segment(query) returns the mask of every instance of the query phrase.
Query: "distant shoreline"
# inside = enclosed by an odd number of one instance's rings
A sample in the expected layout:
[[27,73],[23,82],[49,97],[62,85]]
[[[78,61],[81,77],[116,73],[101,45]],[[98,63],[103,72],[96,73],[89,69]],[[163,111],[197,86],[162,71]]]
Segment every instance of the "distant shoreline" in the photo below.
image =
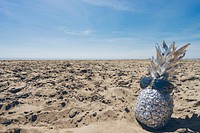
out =
[[[140,58],[136,59],[130,59],[126,58],[128,59],[123,58],[125,59],[121,59],[105,58],[100,59],[96,58],[92,59],[84,58],[86,59],[76,58],[72,59],[68,58],[70,59],[64,58],[0,58],[0,61],[10,61],[8,60],[13,61],[30,61],[28,60],[32,61],[30,60],[38,61],[36,60],[41,61],[39,60],[44,61],[49,61],[53,60],[51,61],[59,60],[63,61],[67,60],[65,61],[70,60],[68,61],[77,60],[83,61],[86,60],[91,61],[95,60],[93,61],[99,60],[101,61],[112,60],[110,61],[115,60],[113,61],[118,60],[149,60],[149,58],[147,59],[138,59]],[[185,59],[181,59],[184,60],[200,60],[200,58],[187,58]]]

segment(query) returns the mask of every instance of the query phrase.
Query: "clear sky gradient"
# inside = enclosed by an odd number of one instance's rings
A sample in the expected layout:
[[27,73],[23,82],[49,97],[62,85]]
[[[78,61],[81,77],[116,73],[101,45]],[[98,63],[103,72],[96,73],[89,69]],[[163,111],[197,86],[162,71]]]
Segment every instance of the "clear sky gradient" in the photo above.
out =
[[200,58],[200,0],[0,0],[0,58],[12,58],[23,59],[32,58],[36,59],[40,58],[47,59],[127,59],[147,59],[155,55],[155,43],[161,44],[165,39],[168,45],[175,41],[178,47],[191,42],[186,58]]

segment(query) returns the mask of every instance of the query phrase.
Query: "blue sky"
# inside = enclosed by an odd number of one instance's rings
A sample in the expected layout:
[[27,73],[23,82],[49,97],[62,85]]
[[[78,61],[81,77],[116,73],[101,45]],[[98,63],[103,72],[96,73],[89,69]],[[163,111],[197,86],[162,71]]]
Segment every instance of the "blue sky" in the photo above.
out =
[[23,59],[28,58],[81,59],[136,59],[140,58],[145,59],[155,55],[155,43],[161,44],[165,39],[168,45],[175,41],[178,47],[179,47],[187,43],[191,43],[185,58],[200,58],[200,0],[114,0],[0,0],[0,58],[18,58]]

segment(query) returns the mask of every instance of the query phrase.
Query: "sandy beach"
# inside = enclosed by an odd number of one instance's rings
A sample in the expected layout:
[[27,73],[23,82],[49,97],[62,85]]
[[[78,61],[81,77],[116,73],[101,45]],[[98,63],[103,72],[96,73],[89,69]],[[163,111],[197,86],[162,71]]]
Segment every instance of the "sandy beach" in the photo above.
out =
[[[39,60],[37,61],[0,61],[0,132],[29,133],[115,133],[144,133],[149,131],[142,128],[134,118],[134,105],[140,89],[139,84],[139,79],[147,74],[148,60],[123,60],[91,61],[93,60],[83,61],[74,60],[68,61],[45,61]],[[200,60],[183,60],[179,69],[175,70],[177,74],[170,79],[177,88],[173,91],[174,105],[174,109],[171,121],[167,125],[161,132],[200,132]]]

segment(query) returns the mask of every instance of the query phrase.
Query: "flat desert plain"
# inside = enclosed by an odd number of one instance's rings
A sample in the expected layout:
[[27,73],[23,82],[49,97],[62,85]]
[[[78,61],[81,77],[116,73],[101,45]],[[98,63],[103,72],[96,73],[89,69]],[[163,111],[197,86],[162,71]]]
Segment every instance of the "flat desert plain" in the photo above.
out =
[[[110,133],[141,133],[149,132],[149,129],[144,129],[136,122],[134,115],[134,105],[140,89],[139,84],[140,78],[148,73],[147,68],[149,64],[148,60],[88,60],[84,61],[76,60],[61,60],[45,61],[41,60],[33,61],[14,61],[2,60],[0,63],[0,132],[29,133]],[[170,78],[172,82],[176,87],[172,94],[174,99],[174,109],[172,118],[168,124],[159,132],[200,132],[200,60],[183,60],[180,62],[181,66],[176,71],[176,75]]]

